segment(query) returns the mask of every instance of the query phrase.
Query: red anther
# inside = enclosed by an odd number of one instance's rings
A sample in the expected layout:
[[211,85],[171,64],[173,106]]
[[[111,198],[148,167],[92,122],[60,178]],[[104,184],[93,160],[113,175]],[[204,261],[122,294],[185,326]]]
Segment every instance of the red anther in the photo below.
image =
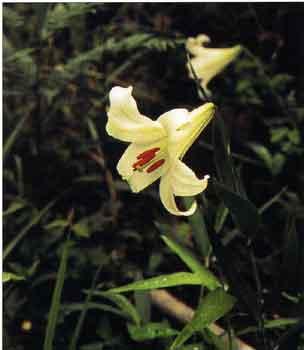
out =
[[149,162],[150,159],[144,158],[141,159],[133,164],[132,167],[135,169],[144,165],[148,162]]
[[154,154],[160,150],[160,148],[156,147],[157,148],[153,148],[145,151],[137,156],[137,159],[144,158],[150,158],[150,160],[156,155]]
[[147,172],[147,173],[151,173],[152,172],[164,164],[165,160],[166,159],[161,159],[157,161],[150,166],[148,167]]

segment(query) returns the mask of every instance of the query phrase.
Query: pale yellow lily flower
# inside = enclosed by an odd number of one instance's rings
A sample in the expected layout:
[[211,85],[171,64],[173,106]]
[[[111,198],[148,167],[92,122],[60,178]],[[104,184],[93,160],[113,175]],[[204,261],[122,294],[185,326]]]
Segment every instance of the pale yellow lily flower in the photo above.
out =
[[195,212],[197,205],[195,201],[187,211],[180,211],[177,207],[174,196],[194,196],[205,190],[208,184],[208,174],[202,179],[198,179],[195,174],[181,159],[215,114],[215,106],[211,103],[207,103],[190,112],[185,109],[174,109],[163,114],[155,121],[141,114],[138,110],[136,102],[132,96],[132,87],[125,88],[116,86],[110,90],[110,106],[108,112],[108,121],[106,127],[108,134],[117,139],[131,143],[127,148],[118,163],[117,169],[122,178],[128,182],[133,192],[139,192],[155,181],[160,177],[160,197],[163,204],[168,211],[175,215],[191,215]]
[[[209,92],[207,85],[213,77],[220,73],[224,68],[236,58],[241,51],[241,46],[237,45],[230,48],[207,48],[203,45],[210,42],[210,39],[207,35],[201,34],[194,38],[191,37],[187,39],[186,44],[186,49],[194,56],[190,60],[193,69],[196,75],[201,81],[201,86],[205,91]],[[188,62],[187,67],[189,72],[189,76],[194,79],[191,68]]]

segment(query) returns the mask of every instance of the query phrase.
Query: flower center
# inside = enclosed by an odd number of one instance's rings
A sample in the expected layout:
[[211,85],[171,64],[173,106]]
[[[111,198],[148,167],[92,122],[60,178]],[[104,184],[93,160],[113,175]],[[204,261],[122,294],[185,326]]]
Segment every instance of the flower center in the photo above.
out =
[[162,158],[162,153],[164,152],[160,152],[157,157],[156,155],[160,150],[159,146],[151,149],[147,150],[140,154],[136,157],[137,161],[132,165],[134,171],[142,171],[146,169],[147,168],[146,172],[149,173],[153,172],[165,163],[165,159]]

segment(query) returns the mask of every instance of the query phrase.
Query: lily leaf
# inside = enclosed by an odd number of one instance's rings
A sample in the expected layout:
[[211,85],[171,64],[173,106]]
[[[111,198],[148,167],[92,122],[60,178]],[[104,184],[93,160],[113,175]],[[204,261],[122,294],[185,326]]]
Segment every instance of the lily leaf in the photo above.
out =
[[229,213],[229,211],[222,201],[217,209],[215,219],[214,225],[214,229],[216,233],[219,233],[223,227],[227,217]]
[[144,280],[137,281],[124,286],[111,289],[107,292],[112,293],[120,293],[139,290],[149,290],[170,287],[181,285],[201,285],[202,283],[200,274],[185,272],[178,272],[176,273],[162,275]]
[[3,272],[2,275],[2,281],[3,283],[8,282],[13,280],[17,281],[20,280],[24,280],[25,278],[23,276],[17,275],[13,273],[7,272]]
[[237,189],[236,181],[236,177],[231,156],[229,137],[227,134],[227,129],[221,117],[217,116],[214,120],[213,125],[213,135],[214,159],[217,171],[217,175],[221,182],[227,186],[232,189]]
[[[194,214],[188,217],[188,220],[191,226],[192,226],[193,234],[194,239],[198,247],[199,251],[203,258],[207,258],[210,254],[212,249],[207,230],[204,217],[201,211],[200,210],[196,210]],[[184,197],[183,200],[185,204],[186,207],[190,207],[193,201],[193,198],[189,197]]]
[[194,315],[193,319],[185,326],[171,345],[170,350],[176,349],[183,345],[194,333],[201,330],[217,320],[223,316],[231,310],[235,302],[235,298],[228,294],[221,288],[211,292],[204,298],[202,300]]
[[161,237],[170,249],[177,254],[192,271],[201,278],[201,284],[207,287],[208,289],[213,290],[219,287],[220,283],[216,277],[201,264],[195,256],[186,248],[171,239],[167,236],[161,236]]
[[18,199],[16,200],[10,204],[10,205],[3,213],[3,217],[7,216],[11,214],[13,214],[17,211],[27,206],[27,203],[24,201]]
[[214,181],[213,184],[219,196],[229,210],[233,218],[241,230],[241,231],[250,235],[254,234],[257,230],[260,223],[260,217],[257,208],[247,199],[243,198],[239,195],[233,192],[227,188],[225,186]]
[[135,325],[139,326],[141,322],[140,316],[136,309],[133,305],[125,296],[109,292],[93,291],[92,295],[99,296],[100,296],[109,300],[115,304],[121,309],[124,314],[128,315],[131,320],[135,323]]
[[164,323],[163,323],[150,322],[145,325],[140,327],[130,324],[128,324],[128,330],[131,337],[134,341],[138,341],[138,342],[155,339],[156,338],[165,338],[173,336],[178,334],[178,331],[170,327],[169,327]]

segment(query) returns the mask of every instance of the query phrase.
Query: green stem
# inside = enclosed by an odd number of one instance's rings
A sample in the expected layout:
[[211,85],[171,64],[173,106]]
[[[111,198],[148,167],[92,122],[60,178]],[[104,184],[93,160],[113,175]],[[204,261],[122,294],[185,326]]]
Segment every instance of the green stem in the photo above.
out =
[[50,309],[48,317],[48,321],[46,331],[45,339],[44,343],[43,350],[53,350],[53,343],[55,335],[56,326],[60,309],[60,305],[62,292],[64,283],[67,266],[67,263],[69,255],[69,250],[72,244],[72,243],[68,237],[64,245],[57,275],[56,285],[52,296],[52,300]]
[[23,239],[33,226],[34,226],[39,223],[39,222],[42,218],[56,202],[58,200],[56,199],[52,201],[40,211],[38,213],[21,231],[5,248],[3,252],[3,262],[7,257],[13,250],[19,242]]
[[263,64],[258,57],[253,54],[248,48],[244,47],[243,46],[243,50],[247,55],[248,57],[252,59],[267,82],[268,87],[271,93],[275,99],[278,105],[285,115],[288,116],[288,112],[287,107],[283,99],[276,92],[273,88],[271,84],[271,81],[269,77],[264,68]]
[[[209,255],[211,250],[211,246],[206,226],[204,218],[199,209],[197,209],[195,213],[192,216],[188,217],[189,222],[192,227],[194,239],[203,258],[205,260],[207,259]],[[193,198],[185,197],[183,201],[186,207],[189,207],[193,201]]]
[[4,145],[3,150],[3,163],[9,154],[11,149],[20,133],[24,130],[24,124],[28,117],[29,116],[25,116],[19,121],[15,128],[10,135]]
[[92,298],[96,285],[98,278],[99,275],[103,265],[100,265],[100,266],[97,270],[94,276],[91,287],[86,297],[85,302],[81,311],[81,313],[78,319],[77,325],[76,325],[74,333],[71,339],[71,341],[69,345],[69,350],[76,350],[77,343],[80,335],[81,329],[85,319],[88,310],[90,306],[90,302]]

